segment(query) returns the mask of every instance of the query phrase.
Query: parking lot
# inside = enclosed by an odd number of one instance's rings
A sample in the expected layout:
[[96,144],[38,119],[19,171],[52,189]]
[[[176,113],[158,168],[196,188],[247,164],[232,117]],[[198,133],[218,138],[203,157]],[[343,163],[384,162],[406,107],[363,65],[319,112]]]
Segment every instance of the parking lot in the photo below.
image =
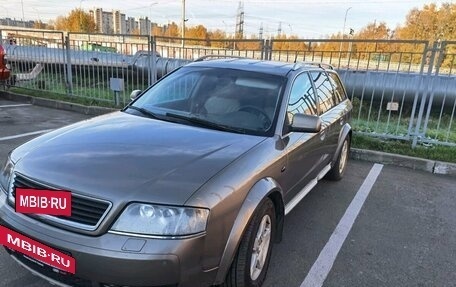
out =
[[[456,178],[431,174],[392,166],[384,166],[366,162],[350,161],[346,175],[340,182],[322,181],[286,218],[282,244],[275,244],[265,287],[326,286],[456,286],[456,191]],[[85,115],[14,102],[0,99],[0,161],[3,162],[10,150],[39,134],[90,117]],[[31,274],[16,263],[1,248],[0,253],[0,286],[22,287],[27,286],[52,286]],[[379,170],[378,177],[371,174]]]

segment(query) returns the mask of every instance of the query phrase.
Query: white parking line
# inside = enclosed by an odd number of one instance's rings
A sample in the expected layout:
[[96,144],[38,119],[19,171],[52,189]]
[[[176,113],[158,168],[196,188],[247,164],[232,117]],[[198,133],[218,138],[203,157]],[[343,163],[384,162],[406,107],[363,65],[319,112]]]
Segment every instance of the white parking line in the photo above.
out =
[[14,104],[10,105],[0,105],[0,108],[5,108],[20,107],[26,106],[30,106],[33,104]]
[[54,129],[49,129],[47,130],[43,130],[32,132],[20,134],[11,136],[3,137],[0,138],[0,141],[4,141],[18,138],[23,137],[30,136],[34,135],[41,134],[52,131]]
[[381,164],[374,164],[368,175],[359,189],[334,231],[304,280],[301,285],[301,287],[321,287],[328,275],[342,246],[350,231],[361,209],[380,173],[383,167]]

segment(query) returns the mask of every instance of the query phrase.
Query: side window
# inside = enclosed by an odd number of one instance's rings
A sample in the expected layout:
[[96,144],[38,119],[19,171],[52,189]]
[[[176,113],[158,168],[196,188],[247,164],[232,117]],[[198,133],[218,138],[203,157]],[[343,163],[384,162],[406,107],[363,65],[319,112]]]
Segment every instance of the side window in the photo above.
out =
[[313,81],[316,89],[320,111],[321,115],[322,114],[329,110],[336,105],[333,93],[333,89],[329,80],[325,72],[312,72],[311,75]]
[[341,82],[339,78],[336,74],[332,73],[329,72],[328,75],[329,75],[329,79],[334,88],[334,92],[336,103],[337,104],[345,100],[346,99],[346,95],[343,87]]
[[290,96],[287,109],[287,114],[289,122],[291,123],[293,115],[297,113],[301,113],[311,115],[317,115],[317,109],[315,96],[313,88],[307,73],[303,73],[296,78],[291,89]]

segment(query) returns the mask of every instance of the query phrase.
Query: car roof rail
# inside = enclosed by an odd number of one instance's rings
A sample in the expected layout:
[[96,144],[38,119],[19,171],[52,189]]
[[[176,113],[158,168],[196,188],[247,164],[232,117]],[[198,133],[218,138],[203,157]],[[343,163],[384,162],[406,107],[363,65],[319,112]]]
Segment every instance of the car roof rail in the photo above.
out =
[[298,64],[305,65],[316,66],[322,69],[326,69],[335,70],[334,66],[333,66],[330,64],[319,62],[310,62],[300,61],[295,63],[295,68],[297,63]]
[[198,62],[210,59],[226,58],[241,59],[247,59],[249,58],[238,56],[230,55],[226,55],[208,54],[210,55],[205,55],[198,58],[194,60],[194,62]]

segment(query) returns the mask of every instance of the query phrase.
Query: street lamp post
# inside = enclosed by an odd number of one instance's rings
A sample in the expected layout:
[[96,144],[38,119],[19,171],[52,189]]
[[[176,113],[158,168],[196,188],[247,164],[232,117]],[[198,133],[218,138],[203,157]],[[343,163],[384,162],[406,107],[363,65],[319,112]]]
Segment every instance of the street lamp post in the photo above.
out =
[[[347,16],[350,9],[351,11],[352,7],[350,7],[346,9],[344,19],[342,34],[342,40],[344,39],[345,33],[346,24]],[[341,54],[343,41],[341,41],[339,49],[339,58],[341,58]]]
[[[152,20],[151,22],[152,16],[152,6],[159,4],[158,2],[154,2],[149,5],[149,20],[150,22],[148,26],[149,27],[148,31],[149,29],[149,36],[152,36],[153,31],[152,28]],[[146,23],[147,25],[147,20]]]
[[23,0],[21,0],[22,14],[22,21],[25,28],[25,20],[24,11],[24,7]]
[[182,0],[182,30],[181,34],[182,38],[182,50],[185,46],[185,39],[184,41],[185,35],[185,24],[186,20],[185,11],[185,0]]

